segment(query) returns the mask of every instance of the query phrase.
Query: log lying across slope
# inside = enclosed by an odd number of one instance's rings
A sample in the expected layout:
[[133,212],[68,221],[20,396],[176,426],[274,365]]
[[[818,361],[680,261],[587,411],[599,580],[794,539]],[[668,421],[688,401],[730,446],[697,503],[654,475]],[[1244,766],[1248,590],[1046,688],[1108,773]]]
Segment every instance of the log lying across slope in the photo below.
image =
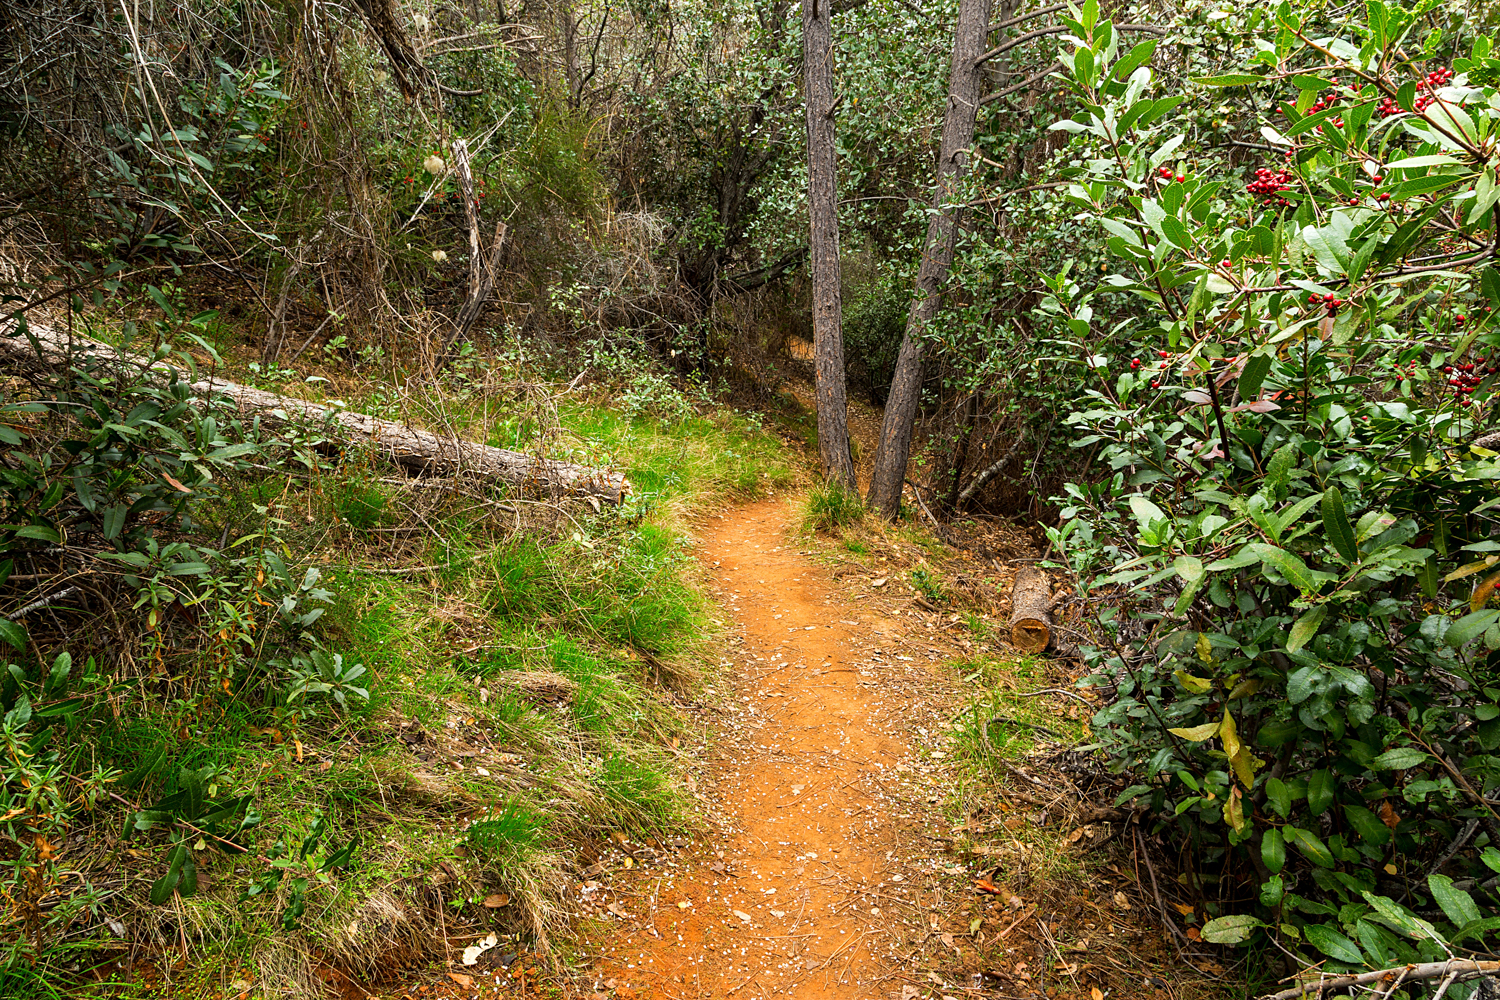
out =
[[[187,382],[192,394],[203,397],[228,397],[244,411],[261,414],[263,423],[299,416],[336,423],[353,438],[367,440],[394,462],[416,473],[443,475],[467,474],[496,479],[514,485],[572,494],[618,503],[631,489],[622,475],[608,470],[546,459],[420,430],[398,423],[223,381],[209,379]],[[119,359],[121,363],[142,369],[150,365],[149,359],[122,353],[106,344],[74,335],[70,343],[66,333],[33,323],[28,328],[41,350],[7,324],[0,324],[0,362],[16,365],[62,366],[84,354]],[[158,366],[165,376],[171,369],[164,363]]]

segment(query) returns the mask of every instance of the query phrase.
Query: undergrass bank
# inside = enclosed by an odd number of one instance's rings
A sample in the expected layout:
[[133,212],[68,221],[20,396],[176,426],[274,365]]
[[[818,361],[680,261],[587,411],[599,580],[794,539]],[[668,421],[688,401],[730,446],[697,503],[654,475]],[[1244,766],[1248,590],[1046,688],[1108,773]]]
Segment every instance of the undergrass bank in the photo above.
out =
[[[291,566],[316,565],[328,597],[314,626],[321,645],[369,696],[335,702],[338,681],[299,700],[244,684],[263,664],[230,671],[226,688],[172,699],[173,679],[113,674],[82,681],[108,696],[59,736],[63,769],[90,764],[109,777],[99,800],[47,853],[30,911],[11,909],[0,991],[17,998],[92,991],[197,989],[210,965],[217,985],[257,996],[312,996],[338,975],[372,983],[443,953],[444,944],[498,934],[501,953],[545,949],[568,921],[562,892],[599,842],[614,834],[650,839],[693,822],[677,784],[674,742],[691,723],[681,709],[697,687],[709,617],[693,582],[686,524],[704,510],[791,484],[793,470],[778,440],[742,413],[623,414],[598,398],[558,406],[555,433],[570,451],[625,469],[634,493],[618,508],[553,502],[476,484],[407,482],[369,456],[347,453],[336,466],[302,473],[283,469],[232,483],[197,512],[209,531],[276,520]],[[212,834],[186,840],[195,886],[179,881],[154,902],[153,889],[180,864],[165,828],[137,828],[135,817],[161,801],[183,795],[246,803],[240,852],[221,852]],[[472,436],[480,417],[457,410]],[[39,661],[60,650],[29,651]],[[261,647],[262,661],[284,652]]]

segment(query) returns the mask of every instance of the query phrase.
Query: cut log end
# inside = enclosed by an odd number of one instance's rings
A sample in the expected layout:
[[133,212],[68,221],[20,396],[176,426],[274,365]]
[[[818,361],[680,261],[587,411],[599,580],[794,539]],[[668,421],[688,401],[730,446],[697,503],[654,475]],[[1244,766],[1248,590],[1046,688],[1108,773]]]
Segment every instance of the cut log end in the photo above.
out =
[[1012,645],[1026,653],[1034,654],[1043,652],[1051,642],[1051,611],[1053,604],[1050,582],[1045,574],[1035,567],[1027,566],[1018,571],[1013,585],[1010,641]]
[[1048,622],[1029,618],[1012,622],[1010,640],[1012,645],[1026,653],[1040,653],[1047,648],[1051,640],[1051,631]]

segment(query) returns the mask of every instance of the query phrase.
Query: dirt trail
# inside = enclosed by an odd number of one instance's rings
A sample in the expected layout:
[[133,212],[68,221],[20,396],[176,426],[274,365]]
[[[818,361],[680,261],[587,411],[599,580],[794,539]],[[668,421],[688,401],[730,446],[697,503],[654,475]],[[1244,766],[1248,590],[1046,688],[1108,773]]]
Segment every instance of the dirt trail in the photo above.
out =
[[744,642],[731,673],[735,687],[703,791],[723,833],[671,869],[644,872],[612,882],[620,933],[604,941],[598,988],[614,987],[617,996],[674,1000],[785,995],[807,998],[901,996],[902,988],[886,958],[914,913],[926,932],[925,896],[935,908],[942,900],[900,856],[901,828],[931,796],[913,765],[905,733],[927,714],[921,692],[933,679],[927,660],[939,651],[913,647],[905,635],[880,630],[884,615],[835,593],[821,570],[797,548],[787,529],[793,514],[785,502],[768,501],[740,509],[702,531],[700,553],[714,590],[739,627]]

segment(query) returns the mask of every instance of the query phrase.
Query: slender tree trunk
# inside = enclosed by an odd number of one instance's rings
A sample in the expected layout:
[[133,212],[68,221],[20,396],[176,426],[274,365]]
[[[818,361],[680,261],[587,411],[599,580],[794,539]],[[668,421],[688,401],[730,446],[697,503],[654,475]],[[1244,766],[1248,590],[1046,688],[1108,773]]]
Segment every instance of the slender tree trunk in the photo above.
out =
[[802,0],[809,186],[810,254],[813,308],[815,381],[819,446],[825,475],[852,489],[858,489],[848,444],[845,372],[841,325],[841,276],[837,206],[832,64],[831,0]]
[[923,333],[937,312],[954,253],[960,207],[950,202],[969,165],[983,70],[976,62],[985,49],[992,0],[961,0],[957,19],[950,85],[929,226],[916,281],[916,298],[911,307],[884,416],[869,495],[869,507],[891,520],[898,512],[913,429],[923,381]]

